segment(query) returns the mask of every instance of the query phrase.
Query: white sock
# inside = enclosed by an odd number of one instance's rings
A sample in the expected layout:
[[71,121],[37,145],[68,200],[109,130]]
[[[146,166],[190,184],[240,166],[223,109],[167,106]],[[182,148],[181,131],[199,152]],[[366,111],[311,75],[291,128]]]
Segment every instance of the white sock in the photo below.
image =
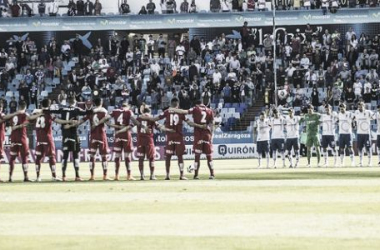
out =
[[276,164],[277,156],[277,152],[275,151],[273,151],[273,160],[275,166]]
[[370,147],[368,154],[368,164],[369,166],[372,165],[372,150]]

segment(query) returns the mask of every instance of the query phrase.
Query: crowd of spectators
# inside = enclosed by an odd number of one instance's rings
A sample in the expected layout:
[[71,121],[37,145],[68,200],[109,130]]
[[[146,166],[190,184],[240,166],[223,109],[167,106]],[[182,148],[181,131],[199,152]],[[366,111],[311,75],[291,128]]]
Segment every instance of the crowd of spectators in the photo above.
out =
[[[261,0],[210,0],[209,9],[200,9],[197,5],[195,0],[161,0],[157,7],[153,0],[148,0],[147,4],[141,6],[141,9],[135,13],[132,12],[127,0],[121,0],[118,9],[118,13],[122,15],[127,14],[136,14],[140,15],[149,14],[159,14],[158,7],[160,8],[162,14],[185,13],[193,13],[209,11],[212,12],[232,12],[255,11],[268,11],[271,7],[271,1]],[[69,0],[67,5],[60,5],[59,1],[53,0],[49,1],[41,0],[35,11],[31,3],[22,2],[20,3],[14,0],[7,6],[0,8],[0,16],[5,16],[20,17],[18,16],[45,15],[56,16],[59,10],[59,6],[67,8],[67,16],[81,16],[102,15],[102,4],[100,0]],[[275,0],[275,7],[277,11],[286,10],[298,10],[321,9],[324,15],[329,10],[334,14],[339,8],[372,7],[379,7],[379,0]]]
[[[98,96],[103,97],[107,106],[114,106],[123,100],[128,100],[134,107],[146,102],[155,110],[167,107],[172,97],[178,97],[182,108],[189,108],[200,98],[209,106],[220,102],[252,104],[257,98],[263,98],[266,105],[270,105],[278,97],[279,105],[299,107],[311,103],[318,109],[324,108],[322,104],[327,103],[336,106],[341,102],[347,103],[350,110],[361,99],[371,108],[376,107],[379,97],[379,80],[380,66],[379,61],[380,41],[378,35],[356,34],[352,27],[343,34],[336,31],[315,29],[308,24],[303,31],[299,30],[292,36],[280,33],[274,41],[271,35],[265,35],[261,46],[246,22],[241,29],[241,39],[229,38],[223,34],[209,40],[195,36],[190,39],[186,36],[170,36],[166,34],[143,35],[139,34],[120,37],[110,36],[106,40],[98,39],[90,51],[86,48],[79,36],[71,41],[56,41],[54,37],[45,45],[38,48],[30,38],[9,39],[0,51],[0,88],[5,92],[11,88],[15,78],[19,79],[17,86],[19,99],[37,105],[39,94],[55,79],[59,79],[61,92],[54,103],[64,105],[68,96],[75,96],[77,100],[83,102]],[[7,110],[15,109],[17,98],[10,100],[3,96],[2,101],[7,100]],[[277,66],[276,75],[273,71],[274,62]],[[276,59],[274,59],[274,43],[276,47]],[[275,75],[278,89],[275,93]]]
[[[343,35],[337,30],[331,32],[327,29],[321,32],[307,25],[303,33],[296,33],[291,39],[286,33],[282,36],[278,35],[275,42],[278,68],[276,72],[278,93],[274,93],[274,80],[270,68],[263,72],[266,81],[265,86],[264,98],[267,105],[274,102],[274,97],[278,97],[279,105],[299,107],[311,103],[322,112],[325,103],[336,107],[342,102],[346,103],[349,109],[355,108],[358,101],[364,101],[368,108],[376,109],[379,99],[379,76],[380,72],[379,55],[380,48],[379,35],[375,34],[371,36],[363,33],[359,35],[350,27]],[[259,60],[263,64],[273,64],[272,46],[265,47],[265,44],[272,44],[272,37],[268,35],[264,40],[264,55],[254,56],[251,60]]]

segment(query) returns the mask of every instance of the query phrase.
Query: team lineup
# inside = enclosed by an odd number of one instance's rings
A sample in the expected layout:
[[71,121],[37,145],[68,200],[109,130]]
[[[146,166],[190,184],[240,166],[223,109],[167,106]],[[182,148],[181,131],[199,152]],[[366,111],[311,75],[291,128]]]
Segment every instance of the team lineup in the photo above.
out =
[[[270,145],[273,153],[273,168],[276,168],[277,153],[280,152],[283,163],[283,167],[286,167],[285,158],[289,158],[290,168],[297,167],[299,162],[300,154],[300,124],[305,124],[306,129],[303,134],[307,152],[307,167],[311,167],[312,148],[315,147],[318,167],[323,166],[327,167],[329,148],[334,158],[334,166],[345,166],[345,161],[346,149],[349,153],[351,162],[351,166],[355,166],[353,146],[353,130],[356,130],[357,147],[360,160],[358,166],[363,167],[363,163],[364,151],[368,156],[368,162],[366,166],[372,166],[372,156],[371,121],[377,120],[377,140],[376,145],[379,153],[380,143],[380,106],[377,112],[366,110],[364,102],[359,102],[357,111],[347,111],[345,104],[339,104],[339,112],[332,111],[331,105],[325,105],[325,113],[321,114],[315,112],[313,105],[308,105],[306,114],[299,116],[294,115],[294,111],[292,108],[288,110],[289,114],[283,117],[277,109],[273,109],[273,117],[267,118],[265,112],[261,112],[259,119],[255,123],[254,130],[257,139],[258,163],[260,169],[263,155],[265,155],[266,161],[266,167],[269,168],[269,160]],[[323,151],[324,163],[321,163],[321,156],[320,147]],[[338,128],[338,144],[337,146],[335,136]],[[320,142],[319,138],[320,129],[322,137]],[[293,154],[295,155],[295,162],[294,163]],[[340,155],[340,161],[337,160]],[[380,154],[379,158],[380,165]]]
[[[103,106],[102,99],[97,98],[84,109],[77,107],[75,98],[69,98],[67,106],[57,110],[50,110],[50,99],[44,99],[41,103],[41,109],[35,110],[30,116],[26,111],[26,104],[21,102],[17,112],[8,115],[0,114],[1,156],[4,152],[3,147],[5,136],[5,124],[9,119],[11,128],[11,139],[8,182],[11,182],[15,166],[15,160],[19,155],[22,165],[25,183],[31,181],[28,175],[28,164],[29,148],[26,127],[34,121],[37,141],[35,151],[36,181],[40,182],[41,163],[48,156],[53,181],[67,181],[66,174],[70,152],[72,156],[75,173],[75,181],[82,181],[79,172],[79,163],[80,142],[77,132],[77,127],[88,121],[91,128],[89,133],[90,139],[90,181],[95,180],[95,160],[97,152],[101,157],[101,163],[103,171],[103,180],[109,180],[107,156],[109,151],[105,126],[114,128],[115,142],[113,148],[115,168],[115,175],[114,180],[120,180],[120,169],[123,155],[128,180],[135,180],[132,174],[131,161],[131,154],[133,150],[131,130],[136,125],[138,166],[140,174],[140,180],[145,180],[144,163],[145,157],[149,163],[149,180],[156,180],[155,171],[155,157],[156,152],[153,136],[155,129],[166,133],[165,162],[166,175],[164,180],[170,180],[171,159],[173,155],[177,156],[180,180],[186,180],[184,173],[184,164],[185,144],[183,138],[183,124],[186,123],[194,127],[194,137],[193,150],[195,157],[194,163],[187,168],[189,172],[194,172],[193,179],[199,179],[200,157],[205,153],[210,174],[209,179],[215,179],[212,155],[213,151],[212,138],[215,124],[213,111],[198,101],[193,109],[185,110],[179,109],[179,100],[173,97],[170,107],[157,116],[153,116],[149,107],[145,105],[140,106],[140,114],[136,119],[127,102],[123,102],[120,108],[108,112]],[[329,151],[334,157],[334,166],[345,166],[345,155],[348,150],[351,162],[351,166],[355,166],[352,138],[354,129],[357,135],[356,140],[360,161],[358,166],[363,167],[364,151],[368,156],[368,162],[365,166],[371,166],[372,159],[371,126],[371,121],[376,120],[378,125],[377,148],[380,149],[380,106],[377,113],[365,109],[365,103],[359,102],[357,111],[347,111],[345,104],[340,104],[338,112],[332,111],[331,106],[326,105],[324,114],[316,113],[312,105],[308,105],[306,114],[299,116],[295,115],[293,109],[288,109],[288,115],[282,115],[278,109],[273,109],[271,118],[267,118],[266,112],[261,112],[259,117],[254,126],[254,135],[257,141],[258,167],[262,167],[262,158],[266,157],[266,167],[269,168],[270,156],[270,149],[272,150],[273,168],[277,168],[278,153],[282,160],[282,166],[286,167],[286,157],[290,163],[290,168],[295,168],[299,165],[300,155],[300,139],[305,141],[307,156],[307,167],[311,167],[312,150],[315,146],[318,167],[327,165]],[[55,148],[52,132],[52,126],[53,122],[61,124],[63,145],[62,178],[57,178]],[[320,147],[323,152],[324,162],[322,165]],[[306,129],[302,134],[300,130],[302,123]],[[338,134],[338,145],[336,145],[336,130]],[[185,115],[191,115],[193,119],[189,120]],[[157,122],[161,120],[165,121],[163,125]],[[319,136],[321,130],[321,142]]]
[[[79,172],[79,163],[80,142],[77,132],[77,127],[88,121],[91,127],[90,134],[90,181],[95,180],[95,157],[98,152],[101,157],[103,173],[103,180],[108,180],[108,145],[105,126],[113,127],[115,131],[115,141],[113,149],[115,156],[115,175],[114,180],[120,180],[119,174],[123,152],[127,176],[127,180],[135,180],[132,174],[131,163],[131,155],[133,148],[131,130],[135,125],[137,129],[137,146],[138,164],[140,175],[140,180],[145,180],[144,165],[145,158],[149,160],[150,180],[156,180],[154,163],[155,149],[153,133],[155,129],[166,133],[165,164],[166,173],[165,180],[170,180],[170,171],[171,159],[173,155],[177,156],[180,175],[180,180],[187,180],[184,174],[184,165],[183,156],[185,152],[185,145],[182,132],[184,123],[194,127],[194,140],[193,149],[195,156],[194,162],[188,169],[189,173],[194,171],[193,179],[199,179],[200,158],[203,153],[207,158],[207,162],[210,173],[209,179],[215,179],[212,156],[212,137],[214,126],[214,112],[198,101],[194,107],[188,110],[179,109],[179,101],[176,97],[171,100],[171,106],[156,117],[152,117],[150,108],[144,105],[140,106],[140,115],[136,119],[127,102],[122,103],[120,109],[115,109],[109,112],[103,107],[102,98],[94,99],[90,107],[86,105],[86,109],[77,108],[75,98],[69,98],[67,107],[56,110],[50,110],[50,99],[44,99],[41,103],[41,110],[35,110],[31,116],[26,111],[26,103],[20,102],[18,111],[5,116],[1,111],[0,120],[1,158],[4,152],[5,128],[6,121],[10,120],[11,132],[11,138],[9,169],[9,182],[13,181],[12,177],[15,166],[15,160],[19,156],[21,161],[24,175],[24,182],[31,182],[28,173],[28,164],[29,148],[26,127],[34,120],[37,140],[36,147],[36,182],[42,181],[40,175],[42,161],[48,156],[53,181],[67,181],[66,173],[70,151],[72,155],[75,174],[75,181],[82,181]],[[57,177],[55,147],[52,132],[52,126],[53,122],[61,124],[63,145],[62,179]],[[186,114],[192,115],[193,121],[186,118]],[[164,119],[164,126],[157,122]]]

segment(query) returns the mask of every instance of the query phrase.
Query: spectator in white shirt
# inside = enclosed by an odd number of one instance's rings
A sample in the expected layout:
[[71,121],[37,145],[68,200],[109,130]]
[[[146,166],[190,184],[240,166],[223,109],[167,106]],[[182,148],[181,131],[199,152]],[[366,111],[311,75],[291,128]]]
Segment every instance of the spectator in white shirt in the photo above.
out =
[[362,85],[358,80],[357,78],[353,85],[354,91],[355,97],[356,95],[356,100],[359,100],[361,98],[362,94],[362,90],[363,86]]
[[310,64],[310,60],[309,59],[306,55],[305,53],[300,61],[301,68],[302,66],[304,69],[308,69]]
[[232,60],[229,62],[229,66],[232,71],[236,72],[240,70],[240,65],[241,67],[239,60],[237,60],[236,56],[233,56]]
[[222,74],[220,73],[218,68],[216,68],[214,73],[213,74],[213,84],[220,84],[222,78]]
[[150,64],[151,73],[154,74],[152,73],[157,73],[158,76],[161,68],[159,64],[158,64],[156,60],[153,59],[152,62],[151,66]]

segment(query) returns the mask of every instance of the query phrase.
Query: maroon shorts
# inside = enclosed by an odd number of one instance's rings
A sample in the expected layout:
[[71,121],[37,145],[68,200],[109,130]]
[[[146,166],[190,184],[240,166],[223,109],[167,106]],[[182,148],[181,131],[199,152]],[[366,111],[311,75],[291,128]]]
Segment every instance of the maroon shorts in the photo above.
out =
[[145,157],[148,159],[155,159],[156,150],[155,149],[155,145],[149,144],[145,144],[147,145],[142,145],[138,146],[137,151],[137,155],[139,158],[147,156]]
[[197,154],[202,154],[210,155],[213,153],[212,136],[211,134],[207,133],[196,133],[194,135],[193,152]]
[[108,145],[107,141],[103,140],[97,140],[93,139],[95,140],[91,140],[90,147],[90,153],[92,154],[96,154],[97,150],[98,148],[99,150],[99,154],[103,156],[108,154]]
[[131,153],[133,150],[132,138],[131,137],[127,139],[115,138],[115,140],[113,150],[113,152],[118,153],[122,153],[120,152],[124,151],[124,153]]
[[48,142],[37,142],[37,144],[35,152],[36,155],[39,155],[43,157],[47,156],[50,157],[55,157],[56,153],[55,150],[55,146],[54,142],[50,141]]
[[186,150],[184,142],[182,136],[181,138],[175,137],[171,137],[167,136],[167,140],[165,149],[165,153],[168,155],[178,155],[176,156],[184,155]]
[[20,142],[14,142],[11,144],[10,151],[10,155],[13,156],[18,156],[20,153],[21,157],[30,155],[29,154],[29,146],[26,140],[24,142],[24,140]]

